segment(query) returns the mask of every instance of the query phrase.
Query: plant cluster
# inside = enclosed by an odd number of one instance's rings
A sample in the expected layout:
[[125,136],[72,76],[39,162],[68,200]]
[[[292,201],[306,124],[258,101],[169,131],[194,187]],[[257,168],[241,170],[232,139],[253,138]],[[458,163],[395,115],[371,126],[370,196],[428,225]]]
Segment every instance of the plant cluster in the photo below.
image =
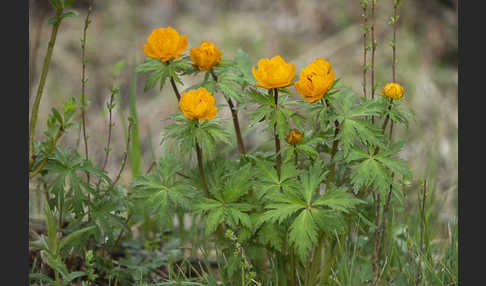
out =
[[[86,285],[219,285],[323,285],[344,281],[345,270],[339,270],[350,256],[348,246],[356,243],[365,247],[369,257],[364,279],[376,284],[388,281],[383,272],[394,273],[389,262],[383,260],[383,250],[396,248],[398,241],[387,247],[386,217],[392,198],[403,199],[402,188],[414,178],[406,163],[398,155],[405,142],[391,137],[393,124],[408,126],[411,114],[403,103],[404,88],[395,81],[383,85],[381,97],[360,96],[335,76],[330,60],[319,57],[300,70],[297,82],[295,66],[279,56],[259,59],[256,66],[241,49],[229,60],[211,41],[203,41],[186,54],[188,38],[172,27],[154,28],[142,48],[147,58],[133,72],[147,74],[144,91],[157,87],[161,90],[168,81],[178,101],[178,110],[166,116],[171,121],[161,133],[163,156],[154,162],[149,171],[136,173],[128,186],[118,183],[133,148],[138,131],[136,113],[128,117],[126,152],[117,175],[112,179],[105,169],[110,150],[111,112],[116,106],[119,90],[114,83],[106,110],[110,113],[109,131],[104,162],[99,168],[88,157],[87,146],[83,157],[75,148],[57,145],[59,137],[73,129],[85,126],[73,117],[86,104],[69,98],[60,111],[54,108],[49,116],[45,139],[34,144],[31,150],[30,177],[39,181],[39,191],[45,194],[46,234],[34,234],[29,247],[40,253],[41,261],[32,262],[31,281],[43,280],[55,285],[68,285],[81,280]],[[243,134],[262,127],[259,145],[251,149]],[[72,1],[51,0],[59,15],[54,25],[60,24],[64,10]],[[184,78],[203,74],[202,81],[180,92]],[[401,261],[397,256],[409,250],[402,238],[398,239],[402,248],[395,253],[394,266]],[[249,126],[241,126],[239,117],[248,113],[250,120]],[[221,115],[226,107],[230,110],[231,120]],[[448,280],[449,275],[437,279]],[[146,284],[154,280],[159,284]]]

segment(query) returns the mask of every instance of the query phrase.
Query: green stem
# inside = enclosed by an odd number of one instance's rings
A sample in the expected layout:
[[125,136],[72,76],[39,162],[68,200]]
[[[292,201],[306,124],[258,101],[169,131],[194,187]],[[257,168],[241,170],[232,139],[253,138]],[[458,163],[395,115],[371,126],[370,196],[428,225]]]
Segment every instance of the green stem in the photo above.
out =
[[53,49],[56,41],[58,29],[61,22],[62,9],[58,9],[56,13],[56,21],[53,25],[50,40],[49,40],[47,52],[45,57],[42,71],[38,88],[36,97],[33,104],[30,123],[29,130],[29,154],[30,158],[29,165],[29,171],[33,165],[35,160],[34,147],[34,139],[39,107],[49,68],[49,65],[51,61]]
[[208,188],[204,172],[202,160],[202,152],[201,148],[199,144],[196,139],[196,141],[195,144],[197,157],[198,165],[199,172],[203,189],[206,197],[208,198],[210,197]]
[[185,239],[185,232],[184,219],[184,215],[183,211],[178,211],[177,213],[179,224],[180,240],[181,245],[184,245]]
[[62,134],[63,132],[63,126],[59,127],[59,128],[46,156],[36,169],[31,173],[30,172],[29,179],[31,179],[32,178],[39,173],[47,162],[47,161],[49,157],[53,151],[56,145],[58,140]]
[[[233,102],[230,97],[229,97],[224,96],[227,101],[230,108],[234,127],[237,139],[237,143],[239,151],[242,155],[246,155],[246,151],[244,146],[240,127],[239,123],[237,110],[236,110]],[[218,78],[214,72],[212,68],[211,67],[210,72],[215,82],[217,82]]]
[[[274,127],[275,149],[276,157],[276,166],[278,177],[280,180],[281,170],[281,162],[280,145],[280,141],[279,136],[277,130],[277,126],[275,122]],[[274,88],[274,94],[275,108],[275,112],[277,111],[278,107],[278,89],[276,88]]]
[[318,240],[318,244],[313,256],[311,270],[311,274],[309,283],[314,286],[314,284],[317,279],[318,270],[321,268],[321,264],[322,250],[324,243],[324,239],[322,235]]
[[178,101],[180,101],[180,97],[181,97],[176,85],[173,77],[170,77],[170,81],[176,96]]
[[[335,171],[335,167],[336,163],[334,162],[333,161],[336,154],[338,150],[339,141],[340,140],[336,139],[340,131],[340,125],[338,121],[337,120],[334,122],[335,126],[334,140],[331,153],[330,164],[331,162],[330,171],[328,177],[326,181],[326,191],[328,191],[331,183],[334,177]],[[327,107],[331,106],[330,105],[327,99],[325,101]],[[317,189],[317,193],[319,194],[319,189]]]

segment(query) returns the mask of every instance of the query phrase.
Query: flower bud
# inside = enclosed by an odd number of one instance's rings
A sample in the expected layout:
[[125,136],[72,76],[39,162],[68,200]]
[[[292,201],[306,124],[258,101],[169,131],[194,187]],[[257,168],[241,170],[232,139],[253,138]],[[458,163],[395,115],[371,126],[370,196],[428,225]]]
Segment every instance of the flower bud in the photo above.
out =
[[387,83],[382,89],[382,94],[387,97],[394,99],[399,99],[403,96],[404,90],[404,89],[400,84],[396,83]]
[[295,71],[295,66],[291,63],[286,63],[280,55],[276,55],[270,59],[266,58],[260,59],[257,64],[257,70],[252,66],[252,71],[253,75],[258,82],[255,86],[262,87],[268,89],[283,87],[287,86],[292,84],[292,79],[294,75]]
[[177,59],[182,52],[186,49],[187,45],[187,40],[186,35],[180,34],[172,27],[169,26],[165,28],[157,28],[153,30],[147,39],[147,43],[143,44],[142,48],[146,55],[151,58],[160,58],[164,62],[165,62],[171,59]]
[[208,41],[202,41],[198,47],[190,48],[189,55],[195,66],[196,66],[201,70],[208,70],[210,69],[221,61],[221,51],[217,48],[216,48],[214,44]]
[[208,91],[203,87],[194,90],[190,90],[186,92],[182,92],[179,104],[179,109],[182,111],[184,115],[190,119],[196,118],[199,120],[209,120],[216,115],[217,109],[214,98],[209,91]]
[[296,144],[300,142],[303,139],[304,135],[305,134],[300,133],[298,129],[293,129],[287,134],[286,139],[287,143],[290,144]]
[[334,73],[331,66],[330,62],[322,58],[317,58],[301,70],[299,77],[299,81],[295,83],[296,90],[302,95],[304,100],[311,102],[321,99],[326,92],[330,89],[333,83],[334,79]]

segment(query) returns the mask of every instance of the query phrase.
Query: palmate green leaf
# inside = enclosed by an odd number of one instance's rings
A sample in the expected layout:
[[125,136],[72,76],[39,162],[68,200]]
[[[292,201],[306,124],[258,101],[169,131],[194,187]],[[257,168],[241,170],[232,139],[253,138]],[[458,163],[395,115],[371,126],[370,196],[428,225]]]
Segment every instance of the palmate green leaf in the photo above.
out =
[[231,82],[227,81],[223,81],[220,78],[216,84],[216,90],[220,92],[227,98],[232,98],[238,102],[242,102],[242,91],[236,86]]
[[312,206],[325,206],[337,210],[341,211],[345,213],[354,208],[356,204],[363,203],[363,201],[359,200],[353,195],[345,188],[339,188],[337,189],[332,189],[328,191],[316,199],[312,204]]
[[190,119],[179,113],[178,113],[171,116],[173,122],[166,127],[166,132],[162,135],[161,145],[168,143],[170,139],[174,139],[182,154],[191,154],[194,150],[196,141],[200,144],[205,158],[210,155],[215,148],[221,143],[231,144],[230,138],[231,134],[224,126],[224,122],[225,120],[217,115],[211,119],[197,123],[197,119]]
[[345,149],[349,150],[354,144],[354,140],[358,140],[364,144],[376,146],[383,146],[381,130],[378,126],[372,124],[368,121],[363,119],[352,119],[346,118],[342,123],[340,127],[340,132],[338,133],[337,138]]
[[353,107],[352,108],[347,115],[348,117],[352,117],[354,118],[358,117],[371,116],[379,116],[385,111],[387,107],[382,101],[371,99],[366,99],[361,103]]
[[247,194],[251,187],[251,183],[250,185],[249,182],[252,176],[251,169],[251,164],[247,164],[242,167],[236,170],[231,174],[229,175],[227,180],[224,185],[223,195],[225,202],[233,203],[237,201],[241,197]]
[[205,227],[205,235],[209,235],[216,230],[219,225],[224,222],[224,208],[220,207],[210,211],[209,212],[206,218]]
[[407,177],[412,177],[412,175],[409,169],[405,160],[399,158],[389,157],[380,156],[380,154],[378,154],[374,157],[393,172],[401,174]]
[[175,162],[175,158],[165,157],[160,160],[156,165],[152,173],[145,175],[141,175],[137,176],[132,180],[131,185],[134,189],[133,198],[146,201],[146,206],[152,210],[154,214],[161,218],[165,218],[167,220],[171,218],[176,207],[182,208],[186,210],[190,208],[191,204],[190,200],[193,194],[193,187],[184,181],[176,179],[175,173],[181,170],[181,163]]
[[312,216],[312,212],[309,210],[304,210],[298,215],[294,221],[290,226],[289,238],[289,242],[293,244],[298,254],[303,261],[305,261],[312,247],[312,245],[317,243],[318,227]]
[[337,111],[341,114],[345,115],[349,114],[353,105],[354,100],[356,99],[356,95],[353,91],[351,87],[349,87],[345,89],[330,96],[329,97],[331,105],[334,106]]
[[279,251],[282,251],[283,240],[285,233],[285,229],[281,226],[277,224],[268,222],[267,222],[262,225],[262,226],[258,232],[257,239],[257,240],[263,244],[267,244]]
[[321,159],[317,159],[310,168],[308,173],[301,175],[301,186],[300,191],[307,205],[311,205],[312,200],[316,192],[328,171],[324,169],[324,164]]
[[333,210],[317,208],[313,208],[312,211],[313,218],[314,218],[321,231],[328,235],[342,234],[346,233],[348,224],[346,222],[342,213]]
[[144,63],[136,67],[135,71],[138,73],[139,72],[151,72],[163,69],[167,67],[167,64],[166,64],[159,59],[149,58],[145,58]]
[[252,223],[250,218],[248,214],[244,213],[238,209],[236,208],[228,208],[228,211],[231,218],[232,218],[235,223],[234,227],[235,227],[239,224],[251,229],[252,227]]
[[257,181],[255,185],[255,193],[259,199],[261,199],[268,195],[270,196],[274,193],[278,193],[281,189],[286,192],[293,192],[298,186],[297,176],[303,171],[297,170],[293,164],[293,162],[284,162],[281,167],[281,176],[279,180],[276,169],[274,163],[269,162],[261,160],[257,160],[255,173],[257,174]]
[[351,177],[351,182],[356,193],[362,186],[369,186],[372,184],[379,190],[383,192],[387,190],[389,185],[393,182],[391,176],[381,163],[371,157],[361,162],[357,167],[352,170]]
[[251,73],[251,62],[248,56],[243,50],[239,49],[238,49],[233,60],[234,64],[235,62],[235,67],[238,69],[239,73],[244,80],[245,81],[250,85],[252,85],[256,83],[256,82]]
[[161,80],[160,89],[161,91],[167,78],[169,74],[167,68],[163,68],[154,72],[153,72],[147,80],[144,87],[144,92],[146,92],[156,85],[159,80]]
[[282,223],[288,218],[300,210],[304,209],[306,206],[304,202],[301,204],[284,204],[280,203],[274,204],[270,204],[265,207],[270,210],[263,213],[260,218],[260,223],[265,222],[277,223]]
[[386,114],[390,115],[390,119],[394,122],[402,123],[408,128],[410,120],[415,118],[414,115],[413,111],[403,104],[398,104],[402,101],[395,102],[394,100],[391,110],[389,110]]

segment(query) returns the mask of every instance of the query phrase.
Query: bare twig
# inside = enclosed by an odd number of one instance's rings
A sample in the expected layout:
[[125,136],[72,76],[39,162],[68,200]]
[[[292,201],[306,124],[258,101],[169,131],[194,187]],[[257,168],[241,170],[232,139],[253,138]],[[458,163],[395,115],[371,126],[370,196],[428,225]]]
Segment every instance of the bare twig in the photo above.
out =
[[[236,135],[239,152],[243,155],[246,154],[245,148],[243,142],[241,131],[238,118],[238,113],[236,109],[234,108],[234,104],[230,97],[228,96],[229,97],[224,96],[227,101],[230,108]],[[219,80],[211,67],[210,72],[215,82]]]
[[[375,27],[375,1],[377,0],[371,0],[371,98],[374,99],[375,91],[375,52],[376,50],[375,35],[374,31]],[[374,123],[374,116],[372,116],[371,119],[372,123]]]
[[113,183],[114,186],[118,181],[120,178],[121,174],[123,171],[126,165],[128,156],[128,151],[129,149],[131,136],[132,122],[130,121],[128,128],[128,133],[127,137],[126,150],[124,153],[124,157],[123,158],[121,167],[116,178]]
[[[116,240],[111,248],[111,252],[110,250],[111,253],[116,247],[120,241],[122,236],[123,236],[124,232],[125,232],[124,229],[122,229],[119,234]],[[132,216],[132,213],[130,213],[127,217],[125,223],[126,224],[128,223]]]
[[[82,68],[81,91],[81,109],[82,121],[83,137],[85,149],[85,160],[87,161],[89,160],[88,147],[88,143],[87,141],[88,137],[86,131],[86,119],[85,108],[87,104],[86,95],[85,93],[86,89],[86,84],[87,80],[86,75],[87,64],[86,53],[86,40],[87,40],[86,36],[88,27],[90,23],[90,19],[89,19],[92,9],[94,0],[90,0],[88,8],[88,12],[85,19],[83,33],[83,37],[81,41],[82,57]],[[88,171],[86,171],[88,185],[90,180],[90,175]]]
[[368,68],[367,65],[367,49],[368,51],[367,45],[368,31],[368,27],[367,20],[368,22],[367,7],[367,2],[366,0],[361,2],[363,13],[362,15],[364,23],[363,26],[363,84],[362,82],[363,90],[363,95],[366,99],[367,95],[366,89],[367,87],[366,85],[367,81],[366,76]]
[[109,154],[111,150],[110,149],[111,138],[112,132],[112,128],[114,124],[112,121],[112,115],[113,103],[115,92],[112,91],[110,96],[110,100],[108,108],[109,110],[109,116],[108,135],[107,144],[105,148],[105,156],[104,161],[102,167],[102,169],[105,169],[108,161]]
[[150,173],[153,168],[156,164],[156,161],[153,161],[150,166],[147,170],[146,172],[147,174]]

